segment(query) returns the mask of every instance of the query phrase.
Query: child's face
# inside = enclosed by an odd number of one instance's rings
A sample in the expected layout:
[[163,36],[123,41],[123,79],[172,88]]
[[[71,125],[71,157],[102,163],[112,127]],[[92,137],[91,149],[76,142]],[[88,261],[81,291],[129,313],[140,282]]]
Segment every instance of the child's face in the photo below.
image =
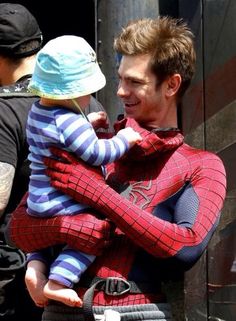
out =
[[89,105],[90,101],[91,95],[85,95],[87,96],[82,96],[75,99],[83,111],[84,111],[87,106]]

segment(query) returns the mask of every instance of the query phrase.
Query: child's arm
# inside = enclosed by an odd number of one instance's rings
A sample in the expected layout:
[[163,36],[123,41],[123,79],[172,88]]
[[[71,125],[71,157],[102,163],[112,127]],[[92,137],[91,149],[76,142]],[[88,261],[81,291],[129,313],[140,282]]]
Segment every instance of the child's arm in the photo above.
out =
[[88,114],[87,116],[94,129],[96,130],[100,128],[108,129],[109,128],[109,124],[107,114],[105,112],[101,111],[97,112],[93,112]]
[[[66,113],[57,120],[58,131],[59,131],[62,142],[68,150],[72,151],[77,157],[90,164],[96,166],[105,165],[119,159],[121,157],[136,143],[141,141],[142,139],[139,133],[134,131],[130,126],[121,130],[114,136],[108,139],[98,139],[98,138],[94,129],[89,121],[81,116],[71,113]],[[100,114],[102,120],[104,120],[104,114]]]

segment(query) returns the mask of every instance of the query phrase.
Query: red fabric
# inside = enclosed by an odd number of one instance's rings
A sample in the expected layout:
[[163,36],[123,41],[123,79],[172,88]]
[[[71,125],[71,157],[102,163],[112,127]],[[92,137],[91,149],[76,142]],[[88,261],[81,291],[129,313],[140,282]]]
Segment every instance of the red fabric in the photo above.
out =
[[[124,181],[127,176],[132,177],[131,183],[130,200],[125,199],[106,184],[100,172],[83,163],[72,165],[60,164],[60,169],[64,174],[48,171],[53,178],[52,185],[75,199],[80,203],[84,203],[106,214],[133,242],[141,247],[154,256],[165,258],[176,255],[185,245],[192,246],[198,245],[205,237],[218,217],[223,204],[225,193],[225,175],[223,166],[218,157],[212,154],[204,152],[197,152],[194,160],[197,172],[195,179],[195,190],[201,198],[201,202],[196,222],[191,228],[164,221],[156,217],[151,214],[154,206],[174,193],[177,193],[182,186],[184,181],[190,180],[193,173],[187,171],[187,167],[188,163],[184,164],[182,154],[178,155],[174,161],[174,163],[170,162],[165,169],[165,174],[163,178],[159,176],[158,185],[154,184],[149,178],[149,175],[154,176],[156,172],[156,168],[152,163],[146,162],[141,169],[136,167],[130,167],[126,160],[122,162],[120,177],[117,173],[117,167],[115,173],[116,177]],[[56,168],[56,162],[48,159],[47,164],[49,167]],[[175,179],[170,188],[170,180],[166,180],[167,174]],[[182,151],[186,153],[191,152],[186,146]],[[142,176],[142,180],[140,182],[135,178]],[[107,177],[114,175],[113,169]],[[214,189],[209,189],[214,183]],[[206,159],[208,166],[204,166]]]
[[[222,161],[212,153],[195,149],[183,143],[183,136],[176,130],[151,132],[142,128],[132,120],[124,120],[117,124],[116,129],[125,126],[130,126],[139,131],[144,140],[133,148],[120,160],[114,164],[107,166],[107,174],[105,182],[99,169],[90,167],[83,163],[78,163],[76,159],[64,152],[54,152],[64,159],[65,163],[50,159],[46,160],[46,164],[49,168],[48,173],[51,177],[53,186],[68,194],[81,203],[86,203],[101,212],[117,225],[116,229],[110,246],[96,259],[87,272],[90,275],[104,277],[115,276],[129,279],[131,275],[138,281],[147,280],[152,283],[160,277],[157,270],[156,274],[149,275],[149,267],[159,265],[153,259],[177,258],[184,264],[189,260],[193,261],[199,258],[216,227],[225,198],[226,186],[225,170]],[[156,295],[144,294],[131,295],[127,294],[117,297],[106,296],[102,291],[95,295],[94,304],[103,305],[118,305],[157,302],[163,299],[160,292]],[[136,260],[142,250],[146,253],[145,262]],[[20,237],[19,231],[14,240],[19,241]],[[169,205],[177,207],[169,211]],[[79,294],[83,294],[83,289],[79,289]],[[66,217],[69,221],[74,217]],[[172,201],[168,206],[168,199]],[[36,232],[39,227],[34,226]],[[42,241],[46,245],[46,240]]]
[[93,214],[80,214],[73,216],[61,216],[45,219],[31,217],[26,214],[26,204],[27,194],[26,194],[18,207],[12,215],[11,222],[11,227],[9,230],[11,241],[25,252],[30,252],[58,244],[67,244],[72,247],[85,252],[89,254],[100,255],[105,247],[109,246],[111,229],[110,223],[106,220],[97,219]]

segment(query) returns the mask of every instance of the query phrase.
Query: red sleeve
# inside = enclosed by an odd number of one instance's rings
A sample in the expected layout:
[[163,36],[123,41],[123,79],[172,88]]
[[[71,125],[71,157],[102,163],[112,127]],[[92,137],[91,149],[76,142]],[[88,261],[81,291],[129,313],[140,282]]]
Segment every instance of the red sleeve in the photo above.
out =
[[110,240],[111,224],[107,219],[103,220],[89,213],[83,213],[72,216],[58,216],[50,218],[35,218],[26,214],[26,204],[27,194],[26,194],[17,209],[13,212],[7,229],[6,240],[9,245],[17,247],[26,252],[30,252],[58,244],[67,244],[72,247],[88,254],[98,255],[102,253],[103,249],[110,244]]
[[[102,212],[110,219],[134,242],[151,254],[157,257],[166,258],[181,255],[180,260],[196,260],[203,251],[216,227],[225,196],[225,188],[226,182],[224,166],[217,156],[211,154],[211,159],[207,156],[201,167],[189,178],[189,189],[184,192],[179,200],[183,204],[178,204],[174,213],[174,223],[166,221],[145,210],[141,209],[128,200],[116,192],[105,183],[98,171],[84,164],[72,165],[59,165],[63,167],[64,174],[54,172],[49,174],[53,178],[52,183],[55,187],[60,189],[71,196],[79,202],[86,203],[92,207]],[[196,202],[196,206],[189,206],[191,203],[191,198]],[[188,206],[188,212],[185,211]],[[194,221],[192,218],[194,214]]]

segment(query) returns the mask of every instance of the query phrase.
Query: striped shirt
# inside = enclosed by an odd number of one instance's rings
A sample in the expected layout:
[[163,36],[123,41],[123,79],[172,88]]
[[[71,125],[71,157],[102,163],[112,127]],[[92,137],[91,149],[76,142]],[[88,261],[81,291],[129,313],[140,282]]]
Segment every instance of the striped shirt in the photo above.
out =
[[129,146],[127,139],[120,133],[109,139],[98,139],[92,125],[82,115],[61,107],[45,107],[36,102],[33,105],[29,113],[26,130],[28,144],[30,152],[28,158],[31,163],[31,173],[29,187],[29,196],[27,201],[29,214],[34,216],[49,217],[56,215],[64,215],[77,214],[85,210],[88,206],[76,202],[70,197],[50,186],[50,179],[45,173],[46,167],[43,162],[43,157],[54,157],[50,151],[50,147],[54,146],[75,153],[76,156],[91,165],[98,166],[107,164],[118,159],[128,150]]

